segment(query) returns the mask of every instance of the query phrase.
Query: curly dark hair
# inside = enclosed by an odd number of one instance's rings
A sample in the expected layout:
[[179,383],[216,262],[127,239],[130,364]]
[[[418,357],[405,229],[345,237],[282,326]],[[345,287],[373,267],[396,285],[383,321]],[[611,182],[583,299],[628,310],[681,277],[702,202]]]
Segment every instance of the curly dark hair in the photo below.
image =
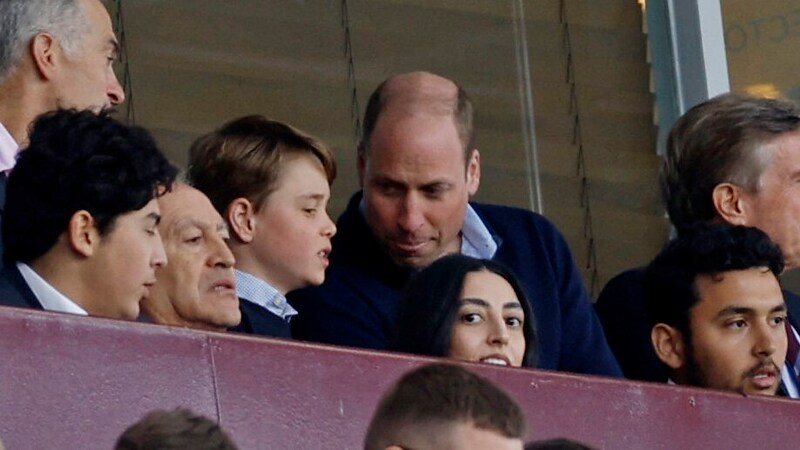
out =
[[649,265],[645,274],[645,296],[651,324],[663,323],[675,327],[689,339],[691,335],[689,324],[690,310],[700,300],[696,284],[697,277],[701,275],[714,275],[724,272],[763,267],[769,269],[776,277],[782,272],[784,265],[781,250],[760,230],[753,227],[735,226],[719,223],[700,223],[687,229],[676,239],[670,242],[666,247]]
[[430,356],[448,356],[452,332],[461,304],[460,297],[466,276],[473,272],[488,271],[499,275],[511,285],[520,302],[524,314],[523,333],[526,344],[522,363],[522,367],[535,367],[538,357],[538,347],[534,315],[524,292],[513,273],[505,266],[495,261],[475,258],[459,254],[453,254],[441,258],[416,274],[409,280],[399,305],[398,316],[390,345],[391,350]]
[[56,242],[59,235],[65,231],[73,214],[84,209],[91,214],[101,235],[108,233],[119,215],[141,209],[152,199],[171,188],[178,171],[163,155],[148,132],[140,127],[123,125],[105,113],[94,113],[89,111],[59,110],[41,115],[32,125],[29,146],[22,151],[8,181],[2,227],[2,234],[6,263],[17,261],[29,263],[46,253]]

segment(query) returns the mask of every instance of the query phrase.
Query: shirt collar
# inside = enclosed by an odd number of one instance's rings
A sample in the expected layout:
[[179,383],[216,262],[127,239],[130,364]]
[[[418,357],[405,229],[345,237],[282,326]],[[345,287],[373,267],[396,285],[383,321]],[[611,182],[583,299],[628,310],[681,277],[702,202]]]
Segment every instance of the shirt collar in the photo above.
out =
[[[493,258],[498,248],[498,244],[489,230],[474,209],[471,204],[468,203],[465,209],[465,216],[461,231],[461,253],[468,256],[481,259],[489,259]],[[362,217],[366,217],[365,210],[365,197],[362,197],[358,207]]]
[[484,223],[469,203],[465,211],[465,218],[462,227],[462,234],[461,253],[468,256],[481,259],[492,259],[497,251],[498,245],[494,238]]
[[33,293],[42,305],[45,310],[50,311],[61,312],[82,315],[89,315],[86,311],[61,293],[39,275],[29,266],[23,263],[18,262],[16,265],[21,274]]
[[19,146],[11,135],[4,126],[0,122],[0,171],[7,172],[13,168],[16,162],[16,157],[19,150]]
[[235,270],[237,295],[244,300],[254,303],[264,308],[285,320],[289,321],[291,317],[297,314],[297,311],[287,302],[286,297],[265,281],[253,275],[239,270]]

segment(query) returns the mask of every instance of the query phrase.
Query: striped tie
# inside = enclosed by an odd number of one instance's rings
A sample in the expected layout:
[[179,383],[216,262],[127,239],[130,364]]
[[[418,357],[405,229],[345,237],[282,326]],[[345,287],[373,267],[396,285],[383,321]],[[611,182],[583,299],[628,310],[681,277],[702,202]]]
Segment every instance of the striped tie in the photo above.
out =
[[795,375],[796,380],[800,387],[800,377],[798,377],[796,367],[798,360],[798,354],[800,354],[800,343],[798,343],[797,336],[794,331],[788,320],[784,321],[787,334],[787,344],[788,342],[786,360],[791,369],[791,373]]

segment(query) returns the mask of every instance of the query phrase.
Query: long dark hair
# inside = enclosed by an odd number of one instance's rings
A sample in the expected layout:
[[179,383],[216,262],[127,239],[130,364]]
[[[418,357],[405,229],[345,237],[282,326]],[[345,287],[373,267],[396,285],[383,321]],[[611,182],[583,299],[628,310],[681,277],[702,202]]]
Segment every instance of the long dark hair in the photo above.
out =
[[391,350],[430,356],[448,356],[452,332],[461,305],[460,298],[466,276],[473,272],[488,271],[499,275],[510,284],[520,302],[524,314],[523,333],[526,344],[522,362],[522,367],[535,367],[538,357],[538,341],[536,336],[535,319],[530,305],[514,274],[506,266],[494,261],[474,258],[459,254],[442,257],[412,277],[406,286],[404,294],[399,305],[398,315],[390,346]]

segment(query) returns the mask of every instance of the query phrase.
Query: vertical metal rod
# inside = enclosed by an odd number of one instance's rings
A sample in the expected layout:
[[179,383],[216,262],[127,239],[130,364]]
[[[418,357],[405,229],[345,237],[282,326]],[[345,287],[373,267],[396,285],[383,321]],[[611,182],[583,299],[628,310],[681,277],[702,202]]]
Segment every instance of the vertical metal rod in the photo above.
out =
[[531,210],[543,214],[543,207],[540,174],[538,162],[538,150],[536,136],[535,119],[530,65],[527,44],[527,38],[523,0],[512,0],[514,38],[516,54],[522,127],[526,160],[530,174],[528,178],[529,198]]

